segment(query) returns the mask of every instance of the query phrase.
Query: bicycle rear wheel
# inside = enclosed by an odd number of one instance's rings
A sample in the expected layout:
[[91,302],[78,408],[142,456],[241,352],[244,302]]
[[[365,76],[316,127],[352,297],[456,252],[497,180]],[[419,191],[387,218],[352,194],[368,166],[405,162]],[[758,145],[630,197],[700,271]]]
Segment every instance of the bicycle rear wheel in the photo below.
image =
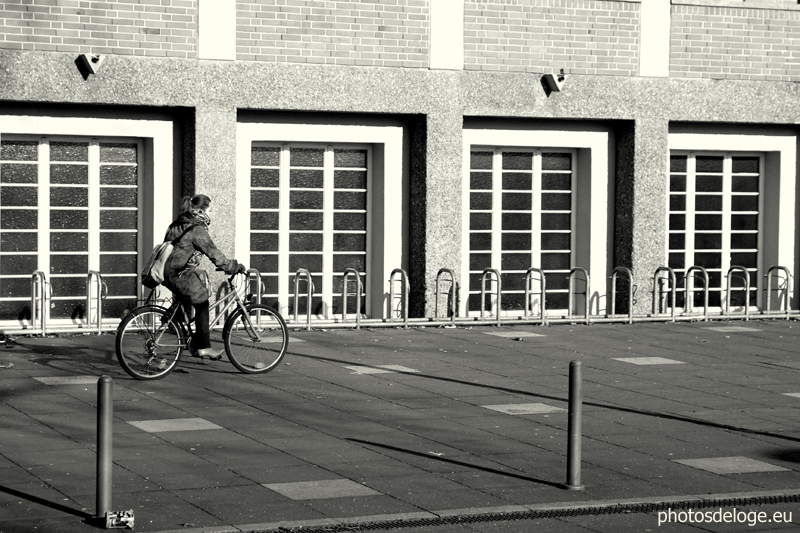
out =
[[288,345],[288,329],[282,317],[266,305],[253,304],[246,307],[252,329],[245,319],[245,314],[240,307],[228,318],[223,329],[223,338],[227,354],[233,365],[243,373],[265,373],[275,368],[280,362],[286,353]]
[[122,368],[133,378],[141,380],[151,380],[163,378],[173,370],[179,360],[182,349],[186,347],[186,337],[182,326],[170,320],[170,315],[165,308],[154,306],[147,306],[135,309],[121,322],[116,334],[116,353]]

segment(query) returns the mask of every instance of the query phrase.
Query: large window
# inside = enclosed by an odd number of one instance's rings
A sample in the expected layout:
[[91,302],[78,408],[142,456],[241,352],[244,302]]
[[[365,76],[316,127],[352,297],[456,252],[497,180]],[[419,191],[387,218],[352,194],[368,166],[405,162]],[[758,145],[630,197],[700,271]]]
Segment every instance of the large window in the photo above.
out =
[[[566,309],[568,302],[568,276],[574,262],[574,248],[573,229],[575,152],[516,148],[473,148],[470,153],[469,198],[469,311],[479,311],[483,269],[492,268],[501,271],[502,311],[520,311],[524,308],[526,271],[531,267],[543,269],[546,279],[546,309]],[[487,294],[486,310],[492,308],[497,303]]]
[[[294,277],[300,268],[311,272],[315,290],[311,305],[311,314],[327,318],[343,312],[343,275],[346,269],[355,269],[362,281],[361,310],[366,310],[365,290],[368,267],[368,193],[371,151],[368,147],[347,145],[275,144],[255,142],[251,148],[250,195],[250,265],[260,271],[265,287],[264,295],[270,304],[279,306],[281,302],[289,302],[289,313],[294,313]],[[348,314],[356,311],[356,277],[351,273],[348,284]],[[305,280],[300,286],[297,313],[303,315],[308,312]]]
[[87,274],[91,270],[99,271],[107,283],[108,293],[103,305],[103,316],[118,318],[122,312],[135,304],[138,292],[139,211],[141,171],[140,166],[141,143],[127,139],[97,139],[70,137],[3,136],[0,144],[0,321],[24,322],[30,319],[31,277],[34,271],[43,271],[51,285],[52,298],[48,307],[49,318],[74,323],[84,322]]
[[[706,268],[709,278],[709,307],[724,307],[728,280],[726,276],[733,266],[743,267],[750,276],[750,294],[744,295],[744,273],[732,276],[731,307],[758,306],[759,282],[761,269],[760,246],[762,177],[764,165],[763,156],[755,154],[698,152],[682,153],[673,151],[670,157],[669,210],[669,237],[668,242],[669,266],[675,271],[679,290],[677,302],[678,307],[685,307],[684,277],[688,269],[694,266]],[[694,281],[695,290],[690,307],[701,307],[703,303],[702,284]]]

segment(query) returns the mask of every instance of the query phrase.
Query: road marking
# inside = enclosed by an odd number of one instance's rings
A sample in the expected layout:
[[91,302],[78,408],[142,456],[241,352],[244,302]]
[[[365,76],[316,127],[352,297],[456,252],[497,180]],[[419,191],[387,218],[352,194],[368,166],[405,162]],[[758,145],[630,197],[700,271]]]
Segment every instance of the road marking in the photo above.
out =
[[613,360],[640,365],[656,365],[679,364],[685,364],[684,362],[660,357],[632,357],[630,358],[614,358]]
[[100,376],[95,376],[65,376],[43,377],[34,377],[34,379],[46,385],[54,386],[63,385],[82,385],[97,384]]

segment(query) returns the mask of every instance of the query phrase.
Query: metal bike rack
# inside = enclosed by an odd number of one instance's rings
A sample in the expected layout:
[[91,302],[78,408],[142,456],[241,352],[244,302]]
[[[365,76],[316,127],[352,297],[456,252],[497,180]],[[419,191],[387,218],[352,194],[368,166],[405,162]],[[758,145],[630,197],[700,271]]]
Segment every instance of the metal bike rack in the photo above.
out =
[[485,310],[486,280],[488,276],[494,275],[497,281],[497,290],[496,319],[497,325],[499,326],[501,322],[501,279],[499,271],[496,269],[488,268],[483,271],[481,282],[481,296],[480,317],[483,321],[485,317]]
[[342,317],[342,321],[345,322],[347,318],[347,302],[348,298],[347,283],[349,274],[353,274],[355,278],[357,289],[355,294],[356,298],[356,329],[360,329],[361,321],[361,304],[362,284],[359,273],[355,268],[348,268],[344,270],[343,276],[342,295],[343,302]]
[[611,280],[611,312],[610,317],[616,317],[616,282],[619,274],[623,274],[627,277],[628,283],[628,323],[633,324],[633,292],[632,273],[630,269],[626,267],[615,267],[610,278]]
[[[46,288],[50,285],[47,283],[45,273],[38,270],[33,272],[32,277],[31,306],[31,329],[34,330],[40,327],[42,336],[46,336],[47,300],[49,299]],[[37,319],[38,317],[41,325],[37,327]]]
[[[527,318],[531,313],[531,295],[536,294],[540,294],[540,310],[542,325],[547,325],[546,318],[545,299],[546,295],[545,291],[546,285],[546,279],[543,271],[538,268],[532,267],[527,270],[525,280],[525,292],[524,317]],[[533,276],[534,272],[538,274],[541,288],[540,292],[536,293],[531,291],[531,283],[534,281]]]
[[660,303],[662,293],[660,285],[664,278],[658,275],[662,272],[668,272],[671,289],[672,302],[671,311],[671,321],[675,323],[676,309],[676,278],[673,269],[667,266],[662,266],[657,268],[653,277],[653,316],[659,316],[659,301]]
[[296,324],[299,320],[298,316],[299,300],[299,285],[302,277],[305,277],[307,292],[307,308],[306,329],[311,331],[312,298],[315,289],[311,275],[311,274],[307,269],[299,268],[295,274],[294,281],[294,321]]
[[[261,297],[264,290],[264,284],[259,270],[254,268],[250,268],[246,270],[247,280],[247,288],[248,294],[254,295],[253,303],[260,304],[261,302]],[[253,281],[256,281],[256,288],[253,292]]]
[[[788,268],[781,266],[771,266],[765,276],[766,280],[765,289],[765,307],[762,311],[762,314],[773,314],[771,310],[771,302],[772,284],[773,272],[784,273],[784,284],[783,288],[779,286],[774,290],[779,291],[784,290],[784,296],[783,301],[784,303],[782,312],[788,319],[791,292],[792,288],[792,276]],[[782,278],[778,277],[779,281]]]
[[704,309],[703,313],[705,322],[709,320],[709,279],[706,268],[699,266],[691,266],[686,272],[684,281],[685,285],[685,311],[688,316],[691,312],[691,308],[693,301],[693,285],[689,282],[693,282],[695,276],[700,275],[703,282],[704,300]]
[[727,280],[726,289],[726,305],[723,314],[729,316],[732,314],[730,309],[731,305],[732,280],[735,275],[743,278],[745,282],[745,293],[744,310],[745,320],[749,321],[750,281],[749,273],[745,267],[737,265],[733,265],[728,270],[726,276]]
[[572,319],[573,313],[573,305],[572,300],[575,276],[575,275],[580,273],[583,274],[585,283],[585,292],[583,293],[585,297],[585,324],[590,325],[590,319],[589,315],[590,307],[589,291],[590,283],[590,278],[587,270],[580,267],[573,267],[569,273],[568,306],[568,317]]
[[102,328],[102,301],[107,295],[108,289],[106,284],[103,280],[99,271],[92,270],[88,272],[86,287],[86,303],[85,308],[87,327],[91,320],[92,303],[93,299],[96,303],[96,323],[97,335],[101,334]]
[[408,300],[409,286],[406,272],[402,269],[398,268],[391,271],[389,282],[389,303],[390,307],[389,320],[393,322],[394,320],[394,290],[395,276],[400,275],[401,287],[402,291],[400,295],[400,302],[403,310],[402,313],[404,327],[408,329]]
[[441,268],[437,274],[435,288],[435,304],[434,319],[439,319],[439,302],[441,294],[441,288],[442,278],[444,274],[448,274],[451,279],[443,281],[450,281],[450,300],[451,304],[450,308],[451,316],[451,323],[454,323],[457,315],[458,303],[458,290],[454,273],[451,269],[445,268]]

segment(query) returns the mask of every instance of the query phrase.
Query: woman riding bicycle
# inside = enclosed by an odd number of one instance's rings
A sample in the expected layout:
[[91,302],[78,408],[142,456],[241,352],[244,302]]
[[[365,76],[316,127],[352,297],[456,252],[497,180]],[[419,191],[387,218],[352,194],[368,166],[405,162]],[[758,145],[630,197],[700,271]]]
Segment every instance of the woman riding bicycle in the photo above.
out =
[[180,216],[169,226],[164,241],[174,241],[173,250],[165,266],[165,278],[163,285],[175,295],[177,301],[182,304],[186,313],[188,304],[193,307],[195,314],[195,330],[192,336],[192,355],[199,358],[208,357],[212,360],[219,360],[223,351],[211,349],[209,321],[209,282],[208,273],[199,267],[201,258],[205,255],[219,269],[230,275],[238,272],[246,272],[246,268],[234,259],[228,259],[214,244],[208,232],[210,221],[210,197],[200,194],[193,197],[187,196],[182,199]]

